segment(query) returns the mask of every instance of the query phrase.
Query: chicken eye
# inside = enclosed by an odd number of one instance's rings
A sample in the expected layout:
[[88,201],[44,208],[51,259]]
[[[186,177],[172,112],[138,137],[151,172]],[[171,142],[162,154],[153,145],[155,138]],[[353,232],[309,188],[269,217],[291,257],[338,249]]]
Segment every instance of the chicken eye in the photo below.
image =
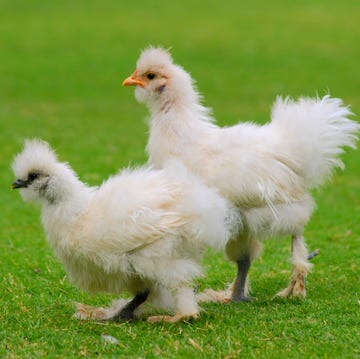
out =
[[31,173],[29,173],[28,178],[29,181],[33,181],[39,177],[39,173],[33,172]]
[[147,76],[148,79],[151,80],[155,78],[155,74],[153,73],[148,73]]

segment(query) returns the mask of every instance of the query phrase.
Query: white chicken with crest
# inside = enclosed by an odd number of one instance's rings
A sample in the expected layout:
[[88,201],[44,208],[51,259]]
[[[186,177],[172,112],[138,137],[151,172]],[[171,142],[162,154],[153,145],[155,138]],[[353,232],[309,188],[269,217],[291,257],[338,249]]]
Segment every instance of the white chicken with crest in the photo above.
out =
[[146,301],[156,307],[173,311],[175,315],[159,315],[148,318],[151,322],[164,321],[174,322],[197,317],[199,313],[198,303],[192,288],[192,280],[200,276],[202,272],[199,262],[205,249],[209,247],[222,250],[236,227],[240,225],[237,211],[213,189],[206,186],[177,161],[171,161],[162,169],[141,168],[123,171],[107,180],[98,188],[90,187],[81,182],[67,163],[60,162],[47,143],[37,140],[27,140],[22,152],[15,157],[12,168],[17,178],[11,186],[19,189],[24,200],[40,202],[42,206],[42,221],[48,241],[70,277],[81,289],[91,292],[107,292],[115,294],[127,292],[135,297],[123,306],[116,305],[109,309],[78,306],[77,316],[83,319],[87,318],[118,321],[128,321],[136,319]]
[[359,125],[348,118],[351,114],[348,108],[344,107],[341,100],[327,96],[320,98],[302,98],[295,100],[278,98],[272,108],[271,121],[262,126],[251,123],[240,123],[231,127],[221,128],[216,125],[209,109],[201,105],[201,98],[190,75],[180,65],[175,65],[169,52],[161,48],[151,47],[143,51],[137,63],[135,72],[122,83],[126,86],[136,86],[135,95],[138,101],[146,104],[150,112],[150,135],[147,146],[150,164],[161,169],[169,158],[178,158],[192,171],[203,179],[209,186],[218,188],[221,194],[231,201],[238,209],[244,225],[227,244],[226,253],[229,259],[237,264],[237,274],[230,291],[207,291],[201,298],[226,302],[230,300],[237,302],[250,300],[247,276],[251,262],[258,257],[261,251],[261,239],[276,236],[290,235],[292,239],[292,276],[288,287],[278,293],[279,296],[306,296],[305,277],[311,268],[303,234],[304,227],[309,220],[314,207],[310,191],[322,185],[331,175],[336,167],[344,168],[340,156],[346,147],[355,147]]

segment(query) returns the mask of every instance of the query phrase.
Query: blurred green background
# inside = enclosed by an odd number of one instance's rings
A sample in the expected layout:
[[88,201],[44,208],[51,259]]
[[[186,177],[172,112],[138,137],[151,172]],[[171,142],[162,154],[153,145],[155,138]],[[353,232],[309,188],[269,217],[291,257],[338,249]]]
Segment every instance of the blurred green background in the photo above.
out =
[[[134,69],[140,50],[151,44],[170,48],[176,63],[180,64],[195,77],[206,106],[212,107],[219,124],[230,125],[242,120],[264,123],[269,120],[271,105],[277,95],[310,96],[329,94],[343,99],[356,114],[360,114],[360,24],[360,1],[308,0],[295,2],[283,0],[175,1],[57,0],[0,0],[0,274],[0,313],[1,357],[77,357],[81,356],[146,357],[278,357],[360,357],[359,273],[360,199],[360,151],[351,151],[345,157],[346,171],[336,175],[332,182],[315,195],[319,207],[305,231],[310,249],[321,248],[321,255],[314,261],[315,269],[309,277],[308,297],[304,302],[272,300],[272,295],[285,286],[289,276],[289,240],[266,242],[264,254],[251,270],[255,303],[236,306],[208,305],[198,323],[150,327],[147,323],[105,326],[71,321],[71,300],[83,300],[105,306],[108,296],[92,298],[80,292],[64,278],[64,273],[45,242],[37,208],[22,202],[18,193],[9,191],[13,176],[10,167],[13,156],[21,149],[24,138],[39,137],[49,142],[58,151],[60,159],[68,161],[83,181],[95,186],[122,167],[146,163],[145,147],[147,140],[146,109],[135,101],[132,89],[122,88],[121,83]],[[201,283],[202,287],[211,286],[220,288],[233,279],[234,268],[219,255],[210,254],[205,262],[209,275]],[[111,346],[100,339],[103,333],[118,337],[120,344]]]

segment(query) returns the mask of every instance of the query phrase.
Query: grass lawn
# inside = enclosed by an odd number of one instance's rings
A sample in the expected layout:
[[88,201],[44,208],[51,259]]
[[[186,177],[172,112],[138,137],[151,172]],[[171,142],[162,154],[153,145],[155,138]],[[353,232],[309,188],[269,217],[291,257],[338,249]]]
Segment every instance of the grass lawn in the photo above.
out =
[[[114,297],[107,295],[88,296],[72,285],[46,243],[37,207],[23,203],[18,193],[9,191],[13,176],[10,166],[14,154],[20,151],[24,138],[40,137],[56,148],[60,158],[69,162],[83,181],[95,186],[122,167],[146,162],[145,147],[147,140],[146,109],[135,102],[132,89],[121,87],[122,80],[132,72],[140,50],[149,44],[171,47],[175,60],[192,73],[205,97],[205,103],[213,108],[220,125],[231,125],[241,119],[262,123],[268,120],[271,105],[277,95],[322,95],[329,91],[333,96],[343,98],[356,114],[360,114],[360,27],[359,22],[360,2],[356,0],[268,1],[263,0],[227,1],[172,1],[60,0],[0,0],[0,231],[0,358],[76,358],[83,357],[150,358],[360,358],[360,151],[351,151],[345,155],[346,171],[337,173],[329,184],[314,194],[319,206],[305,232],[309,249],[320,248],[321,253],[314,261],[314,269],[308,278],[308,297],[304,300],[272,299],[275,293],[287,285],[290,274],[289,256],[290,240],[266,241],[263,255],[251,268],[253,296],[258,299],[252,303],[223,305],[207,304],[199,320],[189,323],[152,325],[144,322],[125,324],[103,324],[71,320],[74,300],[94,305],[108,305]],[[233,279],[236,269],[219,254],[209,253],[205,260],[207,275],[200,283],[200,287],[221,288]],[[111,335],[119,341],[116,345],[106,342],[102,335]]]

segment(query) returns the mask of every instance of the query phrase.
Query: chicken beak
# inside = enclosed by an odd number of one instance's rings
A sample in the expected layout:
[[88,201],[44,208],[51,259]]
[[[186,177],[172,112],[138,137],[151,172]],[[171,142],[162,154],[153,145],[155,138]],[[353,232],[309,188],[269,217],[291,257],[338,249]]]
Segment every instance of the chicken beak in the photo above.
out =
[[28,185],[28,181],[19,179],[17,179],[12,183],[11,188],[11,189],[26,188]]
[[137,69],[132,75],[124,80],[122,84],[124,86],[137,86],[144,87],[146,86],[146,82],[143,80],[138,78],[137,75]]

